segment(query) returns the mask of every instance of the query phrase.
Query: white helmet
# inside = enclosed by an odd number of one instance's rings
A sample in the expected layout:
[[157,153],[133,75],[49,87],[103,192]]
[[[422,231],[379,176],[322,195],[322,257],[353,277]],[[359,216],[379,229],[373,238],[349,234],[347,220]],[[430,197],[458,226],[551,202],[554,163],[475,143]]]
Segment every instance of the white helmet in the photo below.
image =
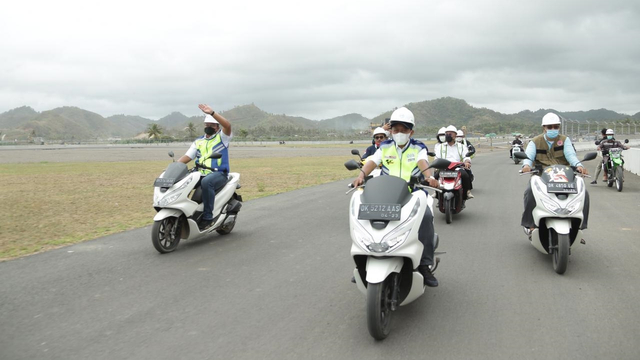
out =
[[457,130],[455,126],[451,125],[450,124],[447,128],[446,126],[445,132],[453,132],[457,134]]
[[561,124],[561,121],[559,116],[553,113],[548,113],[542,117],[542,126],[549,125]]
[[614,130],[612,129],[607,129],[606,131],[606,135],[614,135]]
[[373,135],[374,136],[380,134],[384,134],[387,138],[389,135],[389,133],[381,127],[378,127],[374,130]]
[[415,124],[415,121],[413,113],[405,107],[401,107],[396,110],[391,114],[390,121],[390,125],[392,126],[396,123],[401,123],[405,124],[408,128],[412,130]]
[[461,130],[457,130],[457,137],[463,137],[465,136],[463,131]]
[[204,118],[204,123],[208,123],[219,124],[213,117],[212,115],[208,114],[206,114]]
[[445,127],[441,127],[438,131],[438,135],[442,135],[440,134],[444,135],[446,131],[446,128]]

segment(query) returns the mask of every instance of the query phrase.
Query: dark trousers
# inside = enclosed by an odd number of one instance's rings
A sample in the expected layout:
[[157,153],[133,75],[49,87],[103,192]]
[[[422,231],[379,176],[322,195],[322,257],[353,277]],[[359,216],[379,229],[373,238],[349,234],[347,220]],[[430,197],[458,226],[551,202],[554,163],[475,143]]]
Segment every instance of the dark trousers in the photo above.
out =
[[435,235],[433,223],[433,215],[429,207],[427,207],[420,226],[418,234],[419,239],[424,246],[422,255],[420,265],[434,265]]
[[[532,213],[536,205],[536,201],[534,196],[532,192],[530,182],[527,188],[524,193],[524,211],[522,215],[521,224],[524,227],[528,228],[535,227],[535,225]],[[581,229],[586,229],[588,224],[589,208],[589,193],[585,190],[585,197],[583,209],[583,219]]]
[[228,179],[226,174],[222,172],[211,172],[204,177],[201,181],[203,206],[204,208],[202,218],[205,221],[213,220],[213,211],[215,200],[215,195],[216,191],[223,187],[226,183]]

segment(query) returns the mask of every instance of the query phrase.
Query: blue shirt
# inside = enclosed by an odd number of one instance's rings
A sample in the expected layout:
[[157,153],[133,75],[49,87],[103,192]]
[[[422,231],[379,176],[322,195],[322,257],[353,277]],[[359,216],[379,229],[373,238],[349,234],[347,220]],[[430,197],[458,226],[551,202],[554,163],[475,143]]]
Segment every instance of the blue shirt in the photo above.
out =
[[[569,137],[567,137],[564,142],[564,151],[563,149],[564,156],[571,166],[577,167],[582,165],[578,159],[576,152],[573,146]],[[527,155],[528,159],[523,160],[523,168],[526,164],[531,167],[533,162],[529,159],[535,159],[536,155],[536,146],[534,142],[530,141],[526,148],[525,153]],[[553,142],[549,142],[545,134],[544,138],[548,145],[548,150],[551,149]]]

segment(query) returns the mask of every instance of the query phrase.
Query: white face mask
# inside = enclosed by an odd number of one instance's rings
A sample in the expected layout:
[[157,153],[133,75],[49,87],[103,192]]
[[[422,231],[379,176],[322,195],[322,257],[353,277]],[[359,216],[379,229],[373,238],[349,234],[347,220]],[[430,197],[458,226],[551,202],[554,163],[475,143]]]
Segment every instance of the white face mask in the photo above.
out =
[[396,143],[397,145],[402,146],[406,144],[409,140],[410,136],[410,134],[401,133],[397,133],[392,135],[393,139]]

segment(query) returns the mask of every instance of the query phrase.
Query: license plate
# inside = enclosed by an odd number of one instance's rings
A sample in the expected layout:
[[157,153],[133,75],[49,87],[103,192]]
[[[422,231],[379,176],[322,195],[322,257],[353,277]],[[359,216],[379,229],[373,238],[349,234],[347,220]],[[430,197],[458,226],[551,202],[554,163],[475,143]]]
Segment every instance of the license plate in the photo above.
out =
[[359,211],[358,219],[367,220],[400,220],[401,214],[401,204],[361,204]]
[[440,176],[443,177],[457,177],[457,172],[455,171],[440,171]]
[[154,183],[154,187],[170,187],[174,184],[175,180],[174,178],[157,178]]
[[550,193],[576,194],[577,192],[576,183],[548,183],[547,186],[547,192]]

